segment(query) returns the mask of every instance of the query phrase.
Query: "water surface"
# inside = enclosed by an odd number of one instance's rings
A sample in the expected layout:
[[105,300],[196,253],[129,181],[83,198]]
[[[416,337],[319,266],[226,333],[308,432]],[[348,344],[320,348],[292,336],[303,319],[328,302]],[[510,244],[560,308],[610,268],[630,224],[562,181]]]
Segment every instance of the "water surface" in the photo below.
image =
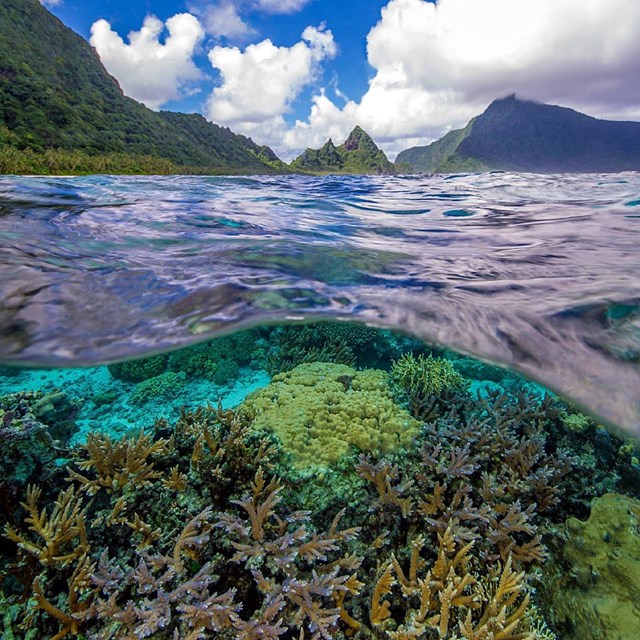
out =
[[438,177],[166,177],[0,178],[0,363],[57,367],[95,364],[170,349],[241,327],[276,321],[339,318],[399,329],[428,341],[508,366],[572,398],[591,412],[627,429],[640,430],[640,174],[542,176],[530,174],[495,173]]

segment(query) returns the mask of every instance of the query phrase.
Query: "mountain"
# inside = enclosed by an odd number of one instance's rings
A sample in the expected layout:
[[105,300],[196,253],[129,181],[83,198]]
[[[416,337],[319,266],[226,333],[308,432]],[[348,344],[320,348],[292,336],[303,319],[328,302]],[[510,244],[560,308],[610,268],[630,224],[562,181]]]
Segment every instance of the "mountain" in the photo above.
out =
[[427,146],[407,149],[398,155],[395,165],[410,166],[414,172],[444,172],[502,170],[525,171],[545,173],[560,172],[613,172],[629,170],[640,170],[640,122],[629,122],[600,120],[567,108],[521,100],[513,95],[493,102],[482,114],[472,119],[464,129],[452,131],[439,140]]
[[383,151],[379,149],[368,134],[361,127],[356,126],[342,145],[336,147],[330,138],[320,150],[308,149],[291,163],[290,168],[295,171],[315,173],[375,174],[395,174],[395,167],[387,158]]
[[272,173],[286,168],[269,148],[256,145],[250,139],[208,122],[200,115],[153,111],[124,95],[116,80],[107,73],[94,49],[83,39],[46,10],[38,0],[0,0],[0,173],[8,161],[28,163],[48,158],[53,162],[109,166],[109,159],[129,165],[144,164],[189,172],[210,173],[231,172]]

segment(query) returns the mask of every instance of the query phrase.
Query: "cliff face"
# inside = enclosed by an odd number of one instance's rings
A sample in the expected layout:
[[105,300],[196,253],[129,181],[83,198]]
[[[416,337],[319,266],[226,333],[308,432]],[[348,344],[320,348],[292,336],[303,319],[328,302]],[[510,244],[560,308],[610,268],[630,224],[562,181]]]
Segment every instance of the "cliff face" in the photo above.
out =
[[546,173],[557,172],[613,172],[640,169],[640,123],[599,120],[567,108],[520,100],[513,96],[495,101],[480,115],[475,118],[463,129],[454,131],[428,146],[411,148],[399,154],[396,162],[411,166],[415,172],[475,171],[495,169]]

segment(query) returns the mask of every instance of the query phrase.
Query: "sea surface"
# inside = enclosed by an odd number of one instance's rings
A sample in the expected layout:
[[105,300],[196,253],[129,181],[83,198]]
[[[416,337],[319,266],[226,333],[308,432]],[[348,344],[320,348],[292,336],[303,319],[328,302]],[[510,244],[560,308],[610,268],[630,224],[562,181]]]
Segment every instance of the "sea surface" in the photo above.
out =
[[328,318],[354,320],[402,331],[435,344],[503,365],[553,389],[607,422],[640,434],[640,174],[538,175],[497,172],[479,175],[368,177],[327,176],[211,177],[0,177],[0,363],[29,367],[65,367],[93,365],[172,349],[227,332],[264,323]]

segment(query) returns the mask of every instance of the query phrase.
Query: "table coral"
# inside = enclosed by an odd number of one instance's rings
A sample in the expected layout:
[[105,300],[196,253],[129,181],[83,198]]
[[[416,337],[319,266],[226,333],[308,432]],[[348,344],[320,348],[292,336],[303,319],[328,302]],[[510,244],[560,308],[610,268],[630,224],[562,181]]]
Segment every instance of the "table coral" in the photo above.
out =
[[567,639],[594,640],[623,640],[640,637],[640,616],[637,607],[640,578],[640,500],[617,494],[609,493],[593,501],[590,518],[585,522],[571,517],[566,524],[568,539],[563,551],[564,558],[570,569],[557,579],[553,589],[553,608],[557,624],[565,627],[562,637]]
[[243,404],[243,409],[254,419],[253,428],[274,431],[281,441],[284,449],[292,455],[295,466],[303,468],[315,465],[331,465],[347,454],[353,445],[364,451],[379,450],[389,452],[408,446],[418,431],[419,423],[411,417],[407,411],[394,402],[386,373],[379,370],[358,371],[346,365],[323,363],[301,364],[291,371],[274,376],[270,385],[250,395]]

